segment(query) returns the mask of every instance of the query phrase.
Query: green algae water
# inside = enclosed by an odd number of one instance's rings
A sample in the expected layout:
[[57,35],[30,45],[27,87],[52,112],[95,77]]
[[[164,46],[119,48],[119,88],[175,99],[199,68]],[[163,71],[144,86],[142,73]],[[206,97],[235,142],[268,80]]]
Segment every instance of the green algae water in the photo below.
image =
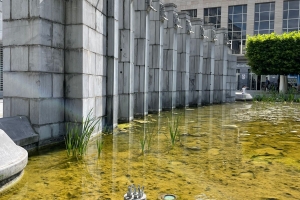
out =
[[[133,184],[144,186],[148,200],[157,199],[165,194],[174,194],[179,199],[194,200],[223,199],[238,200],[257,199],[261,200],[282,199],[300,199],[300,104],[276,103],[269,104],[252,102],[218,105],[189,109],[181,109],[149,115],[145,118],[136,120],[128,124],[122,124],[110,135],[103,135],[104,146],[99,160],[95,140],[90,142],[87,155],[82,161],[76,161],[68,158],[66,150],[62,147],[43,152],[36,156],[31,155],[22,180],[8,190],[0,194],[0,199],[9,199],[13,200],[22,199],[82,199],[121,200],[127,191],[128,186]],[[169,134],[170,122],[179,119],[178,128],[181,135],[180,139],[172,147]],[[149,150],[146,146],[144,155],[142,153],[140,140],[151,133],[151,144]]]

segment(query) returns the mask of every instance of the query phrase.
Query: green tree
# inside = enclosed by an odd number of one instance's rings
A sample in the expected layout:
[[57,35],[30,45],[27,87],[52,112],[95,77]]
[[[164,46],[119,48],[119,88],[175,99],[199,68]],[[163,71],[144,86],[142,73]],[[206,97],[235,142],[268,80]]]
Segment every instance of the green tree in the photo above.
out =
[[300,32],[290,32],[288,33],[284,33],[280,35],[274,33],[261,35],[249,36],[247,37],[246,50],[246,56],[248,60],[248,65],[251,66],[251,70],[258,75],[279,74],[280,76],[280,92],[287,92],[287,80],[286,75],[291,74],[300,74]]

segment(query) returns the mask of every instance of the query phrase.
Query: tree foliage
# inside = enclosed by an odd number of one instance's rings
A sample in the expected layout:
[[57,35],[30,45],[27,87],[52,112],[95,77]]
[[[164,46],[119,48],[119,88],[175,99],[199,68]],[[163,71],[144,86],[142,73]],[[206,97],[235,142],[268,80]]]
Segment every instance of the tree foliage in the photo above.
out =
[[290,32],[288,33],[284,33],[280,35],[274,33],[261,35],[249,36],[247,37],[246,50],[246,56],[248,59],[248,65],[251,66],[251,70],[258,75],[277,74],[283,75],[292,74],[300,74],[300,32]]

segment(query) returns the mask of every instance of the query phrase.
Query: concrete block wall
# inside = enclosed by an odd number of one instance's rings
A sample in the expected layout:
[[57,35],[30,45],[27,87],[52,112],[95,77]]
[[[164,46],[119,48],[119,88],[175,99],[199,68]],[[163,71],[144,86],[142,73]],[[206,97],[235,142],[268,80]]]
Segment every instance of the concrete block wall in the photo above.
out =
[[178,16],[175,4],[170,3],[164,5],[165,7],[166,14],[168,21],[164,25],[164,36],[163,67],[163,74],[162,105],[163,109],[167,110],[175,108],[176,104],[176,100],[177,68],[177,32],[178,26],[174,23],[178,20]]
[[3,5],[3,36],[4,58],[4,117],[11,117],[21,115],[27,116],[32,124],[34,129],[39,135],[40,145],[57,140],[61,140],[64,133],[64,90],[63,92],[65,66],[64,59],[65,4],[65,0],[41,1],[34,0],[30,1],[10,0],[4,0]]
[[191,35],[190,46],[190,56],[189,77],[189,92],[190,90],[189,99],[189,105],[192,106],[201,106],[202,102],[202,96],[203,84],[202,80],[203,72],[203,43],[204,37],[203,20],[199,18],[195,18],[190,20],[193,26],[191,31],[195,32]]
[[119,88],[118,86],[119,92],[119,122],[128,122],[134,119],[134,114],[134,31],[135,19],[134,0],[121,0],[119,4],[119,71],[118,78]]
[[95,0],[74,0],[72,1],[66,1],[66,20],[65,27],[66,31],[65,46],[65,88],[65,122],[74,122],[72,123],[83,121],[92,109],[92,116],[101,117],[103,121],[105,121],[106,109],[109,105],[107,95],[108,71],[107,67],[108,63],[107,54],[107,43],[108,19],[107,14],[108,7],[107,0],[93,1]]
[[189,73],[190,51],[190,44],[191,30],[189,30],[190,23],[190,17],[188,13],[186,12],[179,12],[178,15],[180,20],[180,24],[181,28],[178,29],[177,44],[177,84],[176,89],[177,87],[176,98],[176,107],[187,107],[189,104]]
[[164,5],[161,2],[161,0],[153,0],[152,6],[157,11],[151,10],[150,13],[150,22],[149,26],[150,36],[149,59],[149,90],[148,105],[149,113],[154,113],[162,111],[162,78],[163,62],[164,58],[163,54],[164,34],[164,23],[167,23],[166,20]]
[[150,10],[149,9],[148,0],[135,0],[134,3],[135,15],[134,19],[135,27],[135,39],[134,43],[135,57],[134,82],[135,88],[134,115],[139,116],[144,116],[148,114],[148,88],[149,58],[149,38],[150,40],[149,33],[149,14]]

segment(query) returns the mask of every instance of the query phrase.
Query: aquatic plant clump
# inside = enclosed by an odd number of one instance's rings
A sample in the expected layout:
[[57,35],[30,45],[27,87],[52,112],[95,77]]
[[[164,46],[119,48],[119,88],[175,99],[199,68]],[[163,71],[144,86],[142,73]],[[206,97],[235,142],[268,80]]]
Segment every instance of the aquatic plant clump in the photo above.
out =
[[254,101],[271,102],[300,102],[300,96],[298,92],[293,89],[289,89],[287,93],[278,93],[277,90],[270,90],[270,92],[265,94],[260,95],[256,95],[253,99]]
[[150,132],[148,128],[146,132],[140,139],[140,143],[142,152],[143,155],[145,152],[147,146],[147,151],[150,151],[153,140],[153,139],[155,136],[158,131],[159,133],[159,130],[155,131],[156,130],[156,126],[155,128],[154,126]]
[[172,147],[173,146],[174,146],[177,140],[180,140],[180,136],[178,128],[178,124],[179,118],[176,118],[174,121],[170,122],[169,123],[169,133]]
[[98,160],[100,157],[100,155],[102,151],[103,147],[103,141],[101,137],[102,136],[99,136],[96,141],[97,150],[98,154]]
[[[85,119],[82,123],[78,123],[72,124],[68,123],[66,129],[67,130],[65,138],[65,143],[67,151],[67,153],[69,157],[73,157],[78,159],[83,157],[85,155],[87,148],[87,146],[92,134],[96,129],[98,126],[99,128],[99,123],[101,118],[92,117],[92,109],[88,114],[86,120]],[[101,148],[102,150],[102,146],[101,144]]]

